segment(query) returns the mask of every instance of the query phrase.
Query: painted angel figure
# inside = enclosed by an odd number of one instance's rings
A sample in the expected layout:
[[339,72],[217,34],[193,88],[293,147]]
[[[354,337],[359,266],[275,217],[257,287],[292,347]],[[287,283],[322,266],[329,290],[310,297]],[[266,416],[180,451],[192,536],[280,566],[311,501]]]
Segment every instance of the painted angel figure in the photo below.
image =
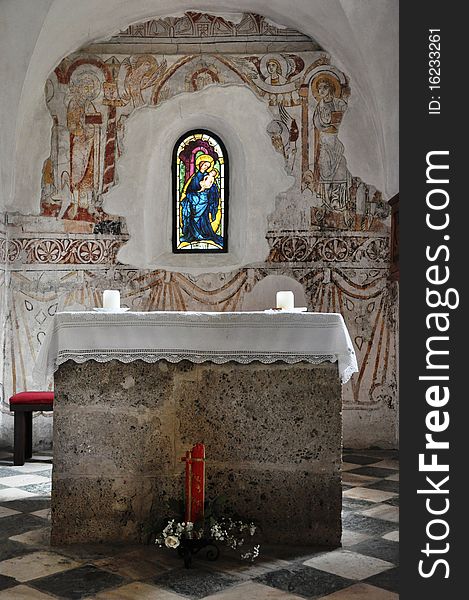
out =
[[124,92],[121,96],[124,101],[131,101],[135,109],[146,104],[142,94],[143,90],[152,87],[165,71],[167,64],[164,58],[159,65],[154,56],[143,54],[136,59],[133,57],[124,61],[123,63],[126,73],[124,83]]
[[269,74],[266,79],[266,83],[273,85],[284,85],[287,81],[286,77],[283,74],[281,65],[278,59],[271,57],[266,63],[268,74]]

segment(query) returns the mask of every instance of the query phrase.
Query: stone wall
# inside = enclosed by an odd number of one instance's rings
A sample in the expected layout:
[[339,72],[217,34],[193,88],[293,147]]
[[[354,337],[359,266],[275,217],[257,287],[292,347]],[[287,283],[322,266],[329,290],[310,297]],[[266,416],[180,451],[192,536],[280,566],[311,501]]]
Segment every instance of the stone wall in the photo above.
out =
[[[137,310],[226,310],[261,309],[272,306],[275,289],[296,288],[311,310],[342,312],[357,350],[360,370],[344,388],[344,441],[349,446],[395,446],[396,398],[396,286],[389,281],[389,213],[380,191],[351,174],[347,167],[347,149],[341,141],[341,127],[354,127],[347,117],[355,100],[347,76],[338,69],[317,42],[293,30],[276,26],[257,15],[246,14],[236,22],[191,12],[184,17],[160,19],[138,24],[103,42],[99,42],[65,58],[46,81],[45,96],[50,115],[50,154],[43,167],[40,217],[9,216],[8,235],[10,317],[6,339],[4,379],[6,399],[12,392],[35,387],[32,369],[40,344],[55,312],[68,307],[83,308],[100,305],[102,289],[120,288],[124,304]],[[224,260],[199,256],[191,262],[172,257],[167,218],[171,213],[170,158],[177,131],[166,126],[171,120],[189,128],[195,123],[229,132],[231,112],[223,120],[219,110],[227,93],[232,107],[244,106],[246,94],[259,106],[252,140],[223,139],[232,152],[231,175],[236,178],[246,157],[257,156],[260,185],[232,187],[231,206],[237,206],[247,197],[244,251]],[[36,417],[35,445],[51,443],[51,416]],[[327,82],[336,124],[326,126],[327,108],[319,93],[320,82]],[[12,420],[4,403],[0,435],[3,444],[12,442]],[[268,276],[271,283],[260,294],[258,286]],[[264,137],[257,130],[259,120],[265,119]],[[255,176],[256,169],[250,171],[250,183]]]

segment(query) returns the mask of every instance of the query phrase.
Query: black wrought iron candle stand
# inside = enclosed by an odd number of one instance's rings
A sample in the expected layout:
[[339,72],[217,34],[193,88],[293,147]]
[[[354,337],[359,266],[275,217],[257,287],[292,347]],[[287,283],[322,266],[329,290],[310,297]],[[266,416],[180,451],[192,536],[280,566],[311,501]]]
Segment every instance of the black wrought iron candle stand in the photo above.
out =
[[202,549],[208,548],[205,555],[206,559],[212,561],[217,560],[220,554],[219,548],[211,538],[202,538],[200,539],[182,539],[178,549],[179,556],[183,558],[185,567],[190,568],[192,564],[192,557],[198,554]]

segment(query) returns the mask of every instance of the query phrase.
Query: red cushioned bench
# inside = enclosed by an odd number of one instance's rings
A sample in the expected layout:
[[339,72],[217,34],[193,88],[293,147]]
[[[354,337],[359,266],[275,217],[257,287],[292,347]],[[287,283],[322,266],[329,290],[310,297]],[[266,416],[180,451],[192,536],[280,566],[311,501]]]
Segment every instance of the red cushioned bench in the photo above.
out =
[[14,466],[23,465],[27,459],[32,457],[32,413],[35,411],[53,411],[54,392],[34,391],[32,392],[24,392],[18,393],[10,397],[10,409],[14,414]]

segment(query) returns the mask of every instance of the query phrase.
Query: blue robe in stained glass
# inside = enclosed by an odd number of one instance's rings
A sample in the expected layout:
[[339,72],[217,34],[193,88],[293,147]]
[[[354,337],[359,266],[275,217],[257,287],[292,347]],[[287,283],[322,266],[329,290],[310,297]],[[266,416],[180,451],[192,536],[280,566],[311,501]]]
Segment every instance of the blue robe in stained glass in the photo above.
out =
[[[219,200],[219,193],[217,185],[215,183],[207,190],[200,191],[200,181],[205,175],[199,171],[193,177],[186,189],[186,196],[181,200],[182,234],[179,242],[214,241],[218,246],[223,247],[223,237],[214,232],[211,223],[215,219],[218,208]],[[197,186],[197,190],[193,189]]]

